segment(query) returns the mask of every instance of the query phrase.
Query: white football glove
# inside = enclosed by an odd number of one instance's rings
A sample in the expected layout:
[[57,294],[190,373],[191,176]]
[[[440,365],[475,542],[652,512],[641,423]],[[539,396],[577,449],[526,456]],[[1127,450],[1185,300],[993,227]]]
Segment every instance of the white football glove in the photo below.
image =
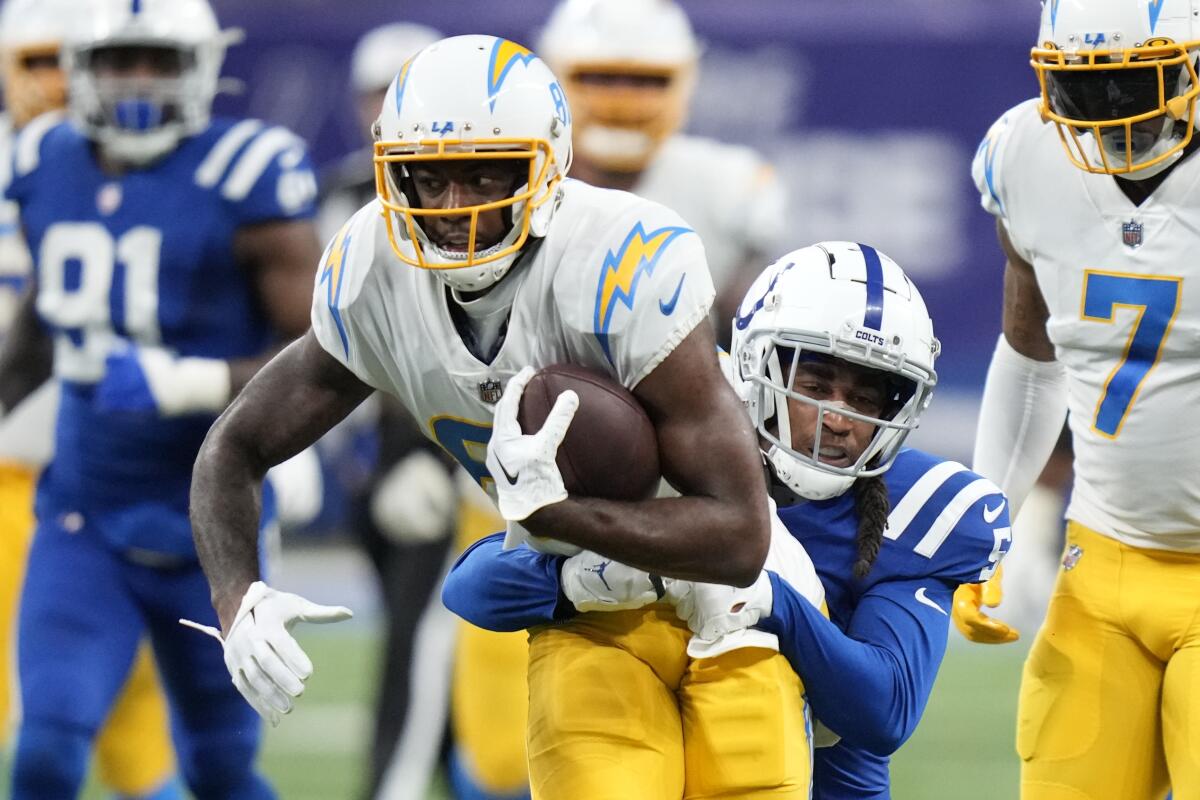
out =
[[610,611],[636,609],[652,603],[659,599],[659,594],[650,575],[644,571],[617,562],[589,551],[584,551],[566,559],[562,564],[560,585],[564,594],[579,612],[596,611]]
[[372,494],[369,507],[372,521],[393,542],[423,543],[435,541],[450,535],[456,511],[458,494],[452,474],[443,462],[430,452],[419,448],[397,462],[380,481]]
[[492,435],[487,448],[486,464],[494,480],[500,513],[508,521],[523,521],[540,508],[567,499],[567,494],[561,474],[555,462],[556,454],[579,404],[578,395],[573,391],[565,391],[560,394],[540,431],[530,435],[523,434],[518,421],[518,410],[523,390],[535,373],[533,367],[525,367],[510,380],[495,409]]
[[96,386],[93,403],[103,412],[152,413],[167,417],[198,413],[221,413],[231,399],[231,376],[228,362],[218,359],[194,357],[180,357],[163,348],[137,345],[123,340],[107,356],[104,376]]
[[686,591],[676,581],[670,593],[676,598],[676,614],[687,623],[694,636],[704,642],[714,642],[722,636],[751,627],[763,617],[770,615],[773,601],[773,594],[768,574],[764,569],[751,587],[740,588],[721,584],[690,582]]
[[216,628],[181,619],[180,623],[211,635],[223,645],[225,663],[235,686],[251,706],[273,726],[278,725],[281,716],[291,712],[294,699],[303,693],[305,682],[313,673],[313,664],[289,632],[296,622],[328,623],[349,619],[353,613],[346,607],[319,605],[295,594],[277,591],[257,580],[246,591],[228,635],[224,639]]

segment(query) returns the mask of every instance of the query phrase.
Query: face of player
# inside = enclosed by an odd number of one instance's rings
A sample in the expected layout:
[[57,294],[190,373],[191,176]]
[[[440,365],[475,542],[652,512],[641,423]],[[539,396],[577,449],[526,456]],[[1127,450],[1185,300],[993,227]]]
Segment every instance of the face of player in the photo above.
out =
[[[887,379],[881,372],[837,359],[801,362],[798,366],[792,388],[797,393],[815,400],[843,405],[863,415],[882,417],[887,399]],[[819,460],[836,467],[851,467],[870,444],[877,426],[826,409],[823,417],[816,406],[789,399],[788,410],[794,450],[811,454],[819,423],[822,427]]]
[[[507,199],[528,179],[528,162],[521,159],[496,159],[489,160],[418,162],[409,165],[408,171],[416,194],[415,203],[424,209],[451,209],[481,205]],[[421,217],[421,225],[429,239],[442,250],[467,251],[470,241],[471,214]],[[484,250],[500,242],[512,227],[511,206],[479,212],[475,240],[475,251]]]

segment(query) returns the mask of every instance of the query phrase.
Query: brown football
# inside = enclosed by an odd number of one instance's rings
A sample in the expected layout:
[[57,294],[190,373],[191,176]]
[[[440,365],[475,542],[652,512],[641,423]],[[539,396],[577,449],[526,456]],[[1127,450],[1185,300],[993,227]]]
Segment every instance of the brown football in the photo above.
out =
[[658,485],[660,474],[656,436],[651,421],[632,393],[603,373],[576,365],[563,363],[545,367],[533,376],[522,395],[518,417],[523,433],[530,434],[540,429],[559,394],[569,389],[578,393],[580,404],[558,451],[556,461],[569,494],[617,500],[637,500],[652,496]]

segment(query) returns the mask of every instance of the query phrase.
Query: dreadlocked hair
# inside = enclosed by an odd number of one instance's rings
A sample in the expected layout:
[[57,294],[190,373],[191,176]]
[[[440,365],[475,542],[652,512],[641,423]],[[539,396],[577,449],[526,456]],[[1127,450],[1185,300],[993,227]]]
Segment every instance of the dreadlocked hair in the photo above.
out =
[[890,509],[887,487],[880,475],[870,477],[860,477],[853,483],[853,488],[858,526],[856,536],[857,558],[853,565],[853,574],[855,578],[862,579],[868,574],[879,553]]

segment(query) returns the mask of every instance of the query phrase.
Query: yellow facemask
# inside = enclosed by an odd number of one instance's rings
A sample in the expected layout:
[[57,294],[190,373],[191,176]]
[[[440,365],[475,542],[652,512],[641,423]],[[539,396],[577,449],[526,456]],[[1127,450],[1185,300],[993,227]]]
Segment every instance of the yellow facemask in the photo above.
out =
[[[562,174],[562,170],[555,170],[554,150],[547,141],[535,139],[498,139],[488,139],[484,145],[465,140],[377,141],[374,146],[376,189],[385,217],[392,216],[396,224],[387,224],[389,240],[394,252],[404,263],[424,269],[441,270],[476,266],[496,261],[519,251],[528,239],[532,212],[555,196]],[[511,196],[483,204],[442,209],[423,209],[410,206],[389,165],[416,162],[485,160],[523,160],[528,162],[527,180],[523,187]],[[430,242],[418,224],[421,217],[468,216],[470,220],[469,243],[463,260],[431,260],[425,252]],[[476,247],[479,214],[512,207],[512,228],[501,242],[481,254]],[[400,233],[412,246],[412,254],[403,248],[396,235]]]
[[[640,172],[646,168],[662,143],[681,128],[685,119],[694,77],[694,65],[656,66],[626,62],[576,62],[562,69],[564,83],[574,116],[575,140],[579,153],[601,168],[617,172]],[[611,76],[612,82],[595,81],[587,76]],[[645,85],[639,85],[639,79],[647,81]]]
[[[1090,173],[1120,175],[1151,168],[1177,156],[1192,140],[1196,118],[1196,100],[1200,90],[1194,55],[1188,51],[1200,46],[1200,42],[1175,43],[1162,37],[1133,48],[1073,52],[1059,49],[1051,44],[1031,51],[1031,64],[1038,76],[1042,99],[1040,109],[1043,119],[1054,123],[1072,164]],[[1089,146],[1088,132],[1095,146]]]

